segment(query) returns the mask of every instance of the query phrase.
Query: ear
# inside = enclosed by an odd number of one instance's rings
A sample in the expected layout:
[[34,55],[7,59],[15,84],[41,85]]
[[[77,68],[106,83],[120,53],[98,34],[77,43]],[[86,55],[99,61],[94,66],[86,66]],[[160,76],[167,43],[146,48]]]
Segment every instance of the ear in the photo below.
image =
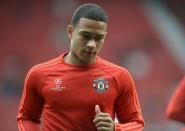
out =
[[67,30],[68,38],[70,38],[71,40],[72,36],[73,29],[71,25],[69,25],[67,26]]

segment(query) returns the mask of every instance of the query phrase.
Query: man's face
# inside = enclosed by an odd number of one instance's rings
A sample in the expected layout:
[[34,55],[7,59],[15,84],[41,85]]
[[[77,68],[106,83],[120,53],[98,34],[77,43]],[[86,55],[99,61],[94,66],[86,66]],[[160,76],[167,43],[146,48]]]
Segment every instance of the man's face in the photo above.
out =
[[96,56],[99,52],[101,49],[103,45],[106,33],[107,25],[106,23],[89,19],[85,18],[81,18],[79,21],[78,25],[74,28],[70,27],[67,28],[71,28],[71,32],[69,31],[68,30],[68,35],[70,35],[71,41],[71,53],[75,56],[73,59],[75,58],[75,60],[83,64],[83,63],[87,63],[87,64],[95,62]]

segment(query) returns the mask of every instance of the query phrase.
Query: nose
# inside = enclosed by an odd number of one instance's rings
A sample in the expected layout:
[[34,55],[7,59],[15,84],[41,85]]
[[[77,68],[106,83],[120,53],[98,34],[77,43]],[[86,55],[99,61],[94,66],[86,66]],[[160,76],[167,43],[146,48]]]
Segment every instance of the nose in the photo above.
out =
[[87,46],[87,47],[91,49],[96,48],[96,41],[92,39],[93,40],[88,41]]

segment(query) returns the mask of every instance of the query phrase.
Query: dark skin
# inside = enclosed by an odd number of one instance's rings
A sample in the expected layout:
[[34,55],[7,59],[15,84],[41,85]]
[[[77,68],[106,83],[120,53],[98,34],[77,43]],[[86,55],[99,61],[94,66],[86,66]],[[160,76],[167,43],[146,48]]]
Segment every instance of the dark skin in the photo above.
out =
[[[95,63],[97,54],[99,53],[104,43],[105,37],[107,33],[107,23],[99,21],[97,21],[85,18],[80,18],[80,19],[76,27],[72,27],[71,25],[68,25],[67,30],[68,36],[71,40],[70,51],[64,58],[65,62],[70,64],[84,66]],[[101,112],[99,105],[96,105],[95,108],[96,115],[93,121],[98,131],[114,131],[114,122],[111,117],[109,113]]]

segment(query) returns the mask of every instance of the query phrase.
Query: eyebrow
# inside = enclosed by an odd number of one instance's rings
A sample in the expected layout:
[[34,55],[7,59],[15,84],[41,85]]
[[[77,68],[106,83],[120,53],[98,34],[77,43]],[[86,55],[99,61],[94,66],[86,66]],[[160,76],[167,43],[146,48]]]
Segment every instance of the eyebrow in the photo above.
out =
[[96,34],[102,37],[106,34],[101,33],[103,34],[99,33],[93,33],[86,31],[80,31],[80,34]]

